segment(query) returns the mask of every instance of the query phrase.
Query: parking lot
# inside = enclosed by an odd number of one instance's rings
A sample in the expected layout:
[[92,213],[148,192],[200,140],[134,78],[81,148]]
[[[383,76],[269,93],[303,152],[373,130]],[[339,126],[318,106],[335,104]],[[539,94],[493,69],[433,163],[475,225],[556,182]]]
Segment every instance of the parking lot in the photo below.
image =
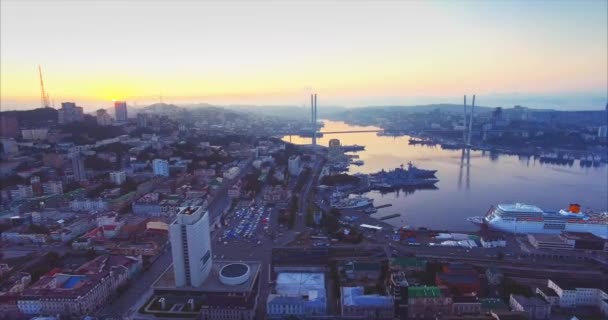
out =
[[270,217],[272,210],[272,208],[262,205],[244,205],[242,206],[238,206],[232,214],[226,218],[226,226],[219,234],[218,232],[217,242],[227,244],[231,242],[245,242],[259,244],[263,237],[268,234],[269,230]]

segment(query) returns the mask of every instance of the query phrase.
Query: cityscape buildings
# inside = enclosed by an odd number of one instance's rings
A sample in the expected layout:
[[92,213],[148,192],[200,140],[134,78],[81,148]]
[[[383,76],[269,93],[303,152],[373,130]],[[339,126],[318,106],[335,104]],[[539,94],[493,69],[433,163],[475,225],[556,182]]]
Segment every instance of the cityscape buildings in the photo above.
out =
[[128,120],[127,111],[127,106],[126,102],[122,101],[115,101],[114,104],[116,121],[120,122],[124,122]]

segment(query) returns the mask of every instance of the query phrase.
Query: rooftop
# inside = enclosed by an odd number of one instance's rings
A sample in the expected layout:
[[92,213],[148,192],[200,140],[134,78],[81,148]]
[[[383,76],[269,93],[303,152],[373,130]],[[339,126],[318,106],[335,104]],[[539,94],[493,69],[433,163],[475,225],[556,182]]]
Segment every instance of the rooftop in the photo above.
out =
[[[160,276],[152,286],[156,290],[174,290],[178,291],[207,292],[247,292],[251,291],[254,285],[260,271],[261,266],[260,262],[248,261],[241,262],[231,261],[214,260],[212,266],[211,272],[207,278],[199,288],[191,287],[176,287],[175,282],[175,276],[172,265]],[[220,281],[220,271],[224,266],[244,264],[246,264],[250,269],[251,276],[244,283],[233,285],[226,285]]]
[[399,257],[392,259],[391,264],[395,266],[413,268],[411,267],[420,268],[426,268],[427,261],[414,257]]
[[441,297],[442,295],[441,290],[437,287],[433,287],[422,286],[418,287],[409,287],[408,290],[408,296],[414,298],[422,298],[437,297]]
[[515,300],[525,308],[530,307],[547,306],[549,305],[545,300],[540,298],[536,296],[530,297],[526,297],[522,295],[511,295]]
[[360,286],[356,287],[341,287],[342,295],[342,304],[345,306],[393,306],[393,301],[391,296],[374,294],[366,295],[364,293],[364,288]]
[[278,274],[276,282],[276,293],[282,295],[305,295],[312,291],[316,291],[321,292],[324,297],[325,293],[325,275],[322,273],[286,272],[282,272]]
[[607,240],[602,238],[601,238],[591,233],[587,232],[571,232],[565,231],[567,232],[562,232],[562,236],[567,237],[565,238],[576,240],[582,240],[601,241],[603,242]]

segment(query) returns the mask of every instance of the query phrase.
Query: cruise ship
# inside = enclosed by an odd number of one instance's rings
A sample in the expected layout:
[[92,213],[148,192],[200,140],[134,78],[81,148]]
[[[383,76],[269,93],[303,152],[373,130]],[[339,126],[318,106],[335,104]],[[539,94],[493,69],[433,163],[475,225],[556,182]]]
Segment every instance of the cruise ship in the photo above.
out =
[[536,206],[517,203],[515,204],[501,204],[491,207],[486,215],[482,217],[471,217],[466,220],[474,223],[487,225],[491,229],[505,232],[522,234],[545,233],[561,233],[562,231],[579,232],[588,232],[605,239],[608,239],[608,213],[581,213],[579,204],[570,204],[569,208],[560,210],[556,212],[545,211]]

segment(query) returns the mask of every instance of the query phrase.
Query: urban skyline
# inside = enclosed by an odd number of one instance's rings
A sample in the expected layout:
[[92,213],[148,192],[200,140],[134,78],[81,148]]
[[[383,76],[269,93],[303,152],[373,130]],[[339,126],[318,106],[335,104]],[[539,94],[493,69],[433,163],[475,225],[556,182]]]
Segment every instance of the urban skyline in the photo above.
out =
[[[89,112],[108,105],[115,99],[142,106],[161,101],[178,104],[193,103],[267,105],[306,105],[305,96],[314,90],[324,95],[323,103],[348,107],[395,104],[405,105],[458,102],[462,93],[474,90],[485,99],[483,105],[508,107],[518,104],[538,108],[573,109],[602,109],[607,99],[606,56],[606,1],[524,3],[518,1],[485,3],[465,2],[387,2],[376,5],[364,2],[351,3],[347,6],[338,2],[277,4],[270,2],[224,4],[184,2],[172,3],[154,2],[145,6],[136,1],[123,4],[118,11],[111,3],[89,2],[82,4],[63,2],[27,4],[10,1],[2,1],[1,103],[4,110],[34,108],[40,104],[37,64],[42,66],[46,89],[56,106],[63,101],[77,101]],[[41,16],[57,17],[41,31]],[[40,47],[55,50],[34,50]],[[155,23],[164,19],[166,24]]]

